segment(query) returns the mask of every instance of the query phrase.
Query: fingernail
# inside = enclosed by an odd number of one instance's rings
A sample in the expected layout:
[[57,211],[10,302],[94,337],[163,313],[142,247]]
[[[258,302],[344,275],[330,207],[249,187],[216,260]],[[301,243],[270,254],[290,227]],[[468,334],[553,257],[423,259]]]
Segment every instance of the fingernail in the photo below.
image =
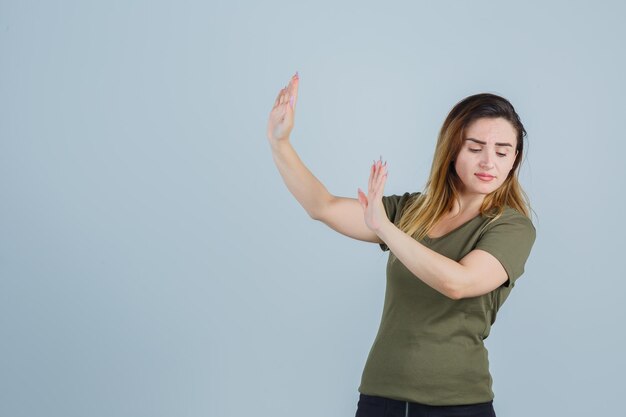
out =
[[297,70],[294,77],[297,79],[299,78],[299,75]]

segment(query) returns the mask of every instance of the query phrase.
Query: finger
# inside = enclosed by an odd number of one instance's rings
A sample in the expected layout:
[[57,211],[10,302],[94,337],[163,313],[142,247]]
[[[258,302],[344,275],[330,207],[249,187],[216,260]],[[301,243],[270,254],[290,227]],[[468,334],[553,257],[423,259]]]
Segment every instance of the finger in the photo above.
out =
[[290,83],[289,96],[289,103],[293,111],[295,109],[297,98],[297,92],[299,81],[299,79],[294,75]]
[[382,195],[384,191],[384,187],[388,176],[388,173],[385,171],[380,177],[377,183],[376,188],[376,197],[378,197]]
[[378,182],[380,175],[380,168],[381,166],[380,161],[376,161],[375,164],[375,172],[373,182],[373,186],[376,187],[376,185]]
[[368,183],[368,192],[370,192],[372,188],[374,174],[375,168],[375,163],[373,163],[371,167],[370,172]]
[[379,172],[377,180],[378,183],[380,183],[382,177],[387,174],[387,169],[386,162],[385,164],[381,164],[379,167]]
[[283,90],[281,89],[278,94],[275,101],[274,106],[275,107],[279,105],[280,104],[280,100],[282,93]]
[[277,97],[277,104],[276,104],[277,106],[281,104],[281,99],[283,95],[283,89],[281,88]]
[[387,174],[386,165],[380,165],[379,170],[378,177],[376,178],[375,187],[375,191],[377,192],[381,189],[381,185],[386,177]]
[[295,116],[293,112],[294,110],[291,103],[291,98],[289,92],[290,87],[287,87],[286,92],[285,90],[284,104],[283,108],[284,106],[285,115],[291,119]]
[[292,78],[292,80],[291,84],[292,84],[290,92],[291,102],[292,107],[294,110],[297,102],[298,95],[299,79],[298,71]]
[[294,96],[290,96],[289,99],[289,103],[292,110],[294,110],[295,104],[295,98]]
[[388,174],[387,175],[387,171],[383,169],[381,169],[381,174],[380,174],[376,184],[376,189],[379,190],[386,179]]
[[299,78],[297,71],[296,73],[292,78],[288,85],[281,89],[278,94],[275,100],[274,107],[275,107],[289,100],[290,96],[294,96],[294,103],[293,107],[295,108],[295,102],[297,99],[297,89]]

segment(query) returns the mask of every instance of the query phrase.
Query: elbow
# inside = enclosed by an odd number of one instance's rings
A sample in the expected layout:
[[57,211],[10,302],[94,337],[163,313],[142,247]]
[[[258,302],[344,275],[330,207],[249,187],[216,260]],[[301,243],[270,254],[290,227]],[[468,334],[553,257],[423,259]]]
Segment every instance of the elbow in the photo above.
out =
[[316,206],[311,208],[307,210],[307,213],[311,219],[325,223],[326,223],[326,216],[327,208],[330,204],[329,200],[324,200],[319,202]]
[[459,291],[457,290],[451,291],[449,290],[445,295],[452,300],[459,300],[463,298],[463,297]]
[[459,300],[465,297],[464,296],[464,295],[461,288],[458,286],[450,284],[452,283],[447,283],[444,288],[442,292],[444,295],[452,300]]
[[320,211],[309,210],[311,211],[307,211],[307,213],[312,220],[318,221],[322,221],[323,216],[318,212]]
[[321,221],[319,217],[312,215],[314,214],[309,213],[309,217],[313,220],[317,221]]
[[444,288],[444,295],[453,300],[459,300],[468,297],[468,293],[470,281],[468,278],[469,271],[464,268],[462,270],[451,272],[447,279],[445,281],[443,286]]

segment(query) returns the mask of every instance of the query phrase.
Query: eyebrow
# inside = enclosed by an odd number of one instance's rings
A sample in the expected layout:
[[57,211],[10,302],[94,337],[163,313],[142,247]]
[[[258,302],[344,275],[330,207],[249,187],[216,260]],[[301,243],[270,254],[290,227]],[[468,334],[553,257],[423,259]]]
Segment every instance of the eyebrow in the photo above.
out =
[[[466,138],[465,140],[473,141],[474,142],[482,145],[486,145],[486,143],[485,141],[481,141],[473,138]],[[497,142],[495,145],[498,146],[505,146],[512,147],[512,144],[508,143]]]

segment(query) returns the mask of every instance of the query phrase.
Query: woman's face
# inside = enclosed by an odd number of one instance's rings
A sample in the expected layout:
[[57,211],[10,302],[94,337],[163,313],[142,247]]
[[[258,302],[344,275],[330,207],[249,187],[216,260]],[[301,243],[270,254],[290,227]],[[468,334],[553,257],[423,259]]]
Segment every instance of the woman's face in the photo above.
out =
[[454,163],[456,172],[463,184],[462,194],[481,194],[486,195],[498,189],[504,182],[513,166],[517,154],[516,147],[517,143],[515,130],[511,123],[502,118],[480,118],[471,123],[465,130],[463,144]]

